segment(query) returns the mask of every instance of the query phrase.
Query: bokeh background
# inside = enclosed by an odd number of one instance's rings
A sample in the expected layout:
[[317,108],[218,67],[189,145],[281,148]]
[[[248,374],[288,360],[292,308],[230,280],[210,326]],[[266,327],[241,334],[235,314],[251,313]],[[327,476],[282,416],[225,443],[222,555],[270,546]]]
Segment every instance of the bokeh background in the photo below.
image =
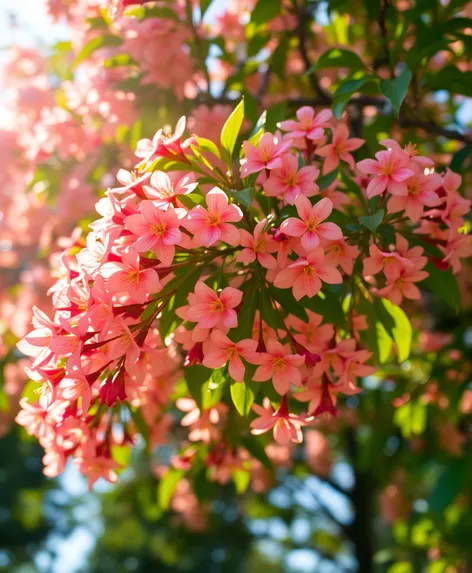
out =
[[[428,425],[428,435],[422,402],[402,420],[395,417],[390,386],[372,380],[369,397],[362,400],[363,415],[372,425],[344,431],[341,439],[314,432],[307,442],[312,452],[309,472],[302,458],[280,470],[279,482],[267,492],[239,497],[232,486],[217,487],[196,497],[182,484],[174,499],[171,512],[161,510],[157,497],[160,463],[168,460],[170,451],[163,447],[152,461],[138,444],[129,468],[122,473],[117,487],[98,482],[93,492],[88,492],[87,483],[72,464],[60,478],[49,479],[42,475],[42,449],[22,429],[11,423],[19,395],[28,395],[21,382],[21,362],[2,374],[0,411],[0,567],[11,573],[152,573],[181,572],[204,573],[301,573],[305,572],[336,573],[355,571],[363,552],[374,553],[376,572],[413,573],[427,567],[430,573],[472,572],[469,549],[472,519],[467,509],[467,495],[456,495],[470,483],[470,401],[464,406],[464,389],[469,387],[472,340],[470,312],[464,311],[459,317],[439,304],[433,325],[447,338],[440,341],[432,335],[417,341],[418,350],[429,355],[422,367],[441,378],[445,370],[457,371],[460,385],[460,415],[438,417],[441,429]],[[40,210],[34,211],[35,224],[23,226],[27,205],[17,223],[26,235],[18,258],[11,258],[7,239],[1,246],[2,268],[2,314],[11,320],[18,338],[27,325],[31,305],[43,299],[49,285],[44,264],[30,264],[49,236]],[[71,40],[70,27],[60,22],[52,23],[41,0],[0,0],[0,69],[11,61],[10,45],[20,45],[49,53]],[[92,194],[76,187],[73,178],[67,181],[67,194],[54,226],[54,236],[66,236],[74,229],[75,215],[70,218],[70,201],[95,201]],[[12,93],[7,74],[0,74],[0,127],[3,139],[12,126],[11,103]],[[448,125],[465,132],[472,116],[471,99],[463,96],[450,105]],[[13,303],[7,301],[6,290],[12,275],[22,274],[25,285],[35,285]],[[450,160],[459,149],[453,143],[440,141],[433,152]],[[211,22],[226,10],[226,0],[214,0],[206,17]],[[438,366],[434,357],[453,340],[459,359],[444,354],[444,363]],[[384,372],[399,383],[416,369],[414,357],[404,372]],[[95,173],[92,187],[105,187],[112,173]],[[329,23],[325,3],[321,2],[316,16],[319,26]],[[9,353],[9,333],[3,325],[2,359]],[[0,164],[8,166],[7,143],[0,144]],[[0,180],[0,198],[13,196],[4,179]],[[374,525],[377,541],[374,549],[365,524]],[[448,101],[448,94],[438,89],[434,102]],[[203,113],[195,114],[194,123],[209,121]],[[470,295],[470,282],[461,286],[466,299]],[[213,84],[214,94],[222,90],[217,78]],[[217,64],[210,57],[209,68]],[[32,92],[33,104],[39,93]],[[23,104],[31,105],[26,95]],[[352,408],[359,405],[353,398]]]

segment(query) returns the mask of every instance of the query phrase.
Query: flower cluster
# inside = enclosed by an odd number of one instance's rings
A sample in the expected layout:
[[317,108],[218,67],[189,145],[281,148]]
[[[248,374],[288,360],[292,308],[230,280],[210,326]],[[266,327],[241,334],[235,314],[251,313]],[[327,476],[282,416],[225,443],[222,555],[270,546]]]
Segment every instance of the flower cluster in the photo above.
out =
[[185,118],[180,119],[173,136],[158,130],[153,139],[138,141],[136,170],[118,172],[120,186],[109,189],[96,205],[100,218],[93,222],[85,245],[69,248],[62,256],[62,276],[51,289],[54,307],[53,319],[35,308],[34,329],[17,344],[21,352],[34,360],[27,374],[39,384],[40,398],[36,404],[23,403],[17,420],[44,445],[47,475],[57,475],[72,456],[92,484],[99,476],[115,481],[119,466],[113,451],[142,435],[151,447],[166,440],[170,426],[185,412],[181,424],[189,430],[188,440],[171,463],[181,470],[190,471],[194,460],[203,459],[213,480],[224,483],[234,471],[261,466],[248,442],[270,431],[281,448],[303,441],[303,428],[318,424],[321,415],[337,415],[339,399],[360,392],[359,380],[374,374],[376,357],[368,336],[377,304],[397,317],[402,299],[419,299],[427,265],[460,270],[460,258],[472,255],[470,236],[464,234],[464,217],[471,205],[459,194],[460,177],[450,171],[437,174],[431,161],[417,155],[412,145],[403,150],[392,140],[382,142],[387,149],[356,164],[351,153],[362,146],[363,140],[350,138],[346,125],[335,120],[330,111],[303,107],[297,111],[297,119],[280,122],[277,134],[261,131],[244,143],[239,172],[232,158],[239,127],[234,111],[223,128],[232,144],[222,134],[221,145],[227,159],[227,171],[220,170],[223,155],[216,143],[195,136],[185,139]]

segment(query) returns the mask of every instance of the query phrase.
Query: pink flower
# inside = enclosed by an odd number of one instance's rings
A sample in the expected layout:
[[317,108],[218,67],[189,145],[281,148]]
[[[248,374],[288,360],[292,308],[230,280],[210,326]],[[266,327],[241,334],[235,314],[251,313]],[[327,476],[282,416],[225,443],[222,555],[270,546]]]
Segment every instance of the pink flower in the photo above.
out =
[[219,368],[229,362],[229,374],[235,381],[240,382],[244,380],[245,371],[245,367],[241,359],[254,360],[257,344],[257,340],[246,339],[235,342],[231,341],[228,337],[219,330],[214,330],[211,335],[211,342],[205,348],[203,365],[212,368]]
[[157,256],[164,266],[171,266],[175,252],[175,245],[179,243],[182,239],[182,235],[180,229],[181,220],[186,214],[185,209],[173,209],[163,210],[155,206],[151,200],[146,200],[141,203],[140,209],[141,213],[128,216],[125,220],[126,226],[133,234],[139,236],[133,245],[138,252],[145,252],[149,250],[154,250]]
[[322,316],[311,311],[307,310],[308,322],[302,320],[291,315],[286,322],[286,323],[297,332],[293,335],[297,342],[310,350],[310,351],[315,352],[327,346],[328,341],[332,339],[334,335],[334,327],[330,324],[321,324],[323,319]]
[[322,281],[332,284],[342,284],[342,277],[339,271],[331,264],[326,263],[324,259],[324,253],[321,247],[318,247],[303,258],[300,258],[285,269],[279,272],[275,279],[274,284],[277,288],[293,288],[293,294],[296,300],[300,300],[304,296],[313,297],[318,293],[322,286]]
[[228,204],[228,197],[223,191],[215,187],[206,195],[206,199],[208,210],[204,209],[201,205],[198,205],[189,212],[186,220],[182,223],[184,227],[194,234],[194,240],[197,245],[201,245],[209,247],[219,240],[221,240],[231,245],[237,245],[240,239],[239,230],[232,224],[240,221],[243,215],[239,207],[233,204]]
[[294,138],[299,138],[301,137],[312,140],[319,140],[324,134],[324,128],[329,127],[329,122],[332,118],[332,114],[331,110],[327,109],[322,110],[319,114],[315,115],[315,112],[313,108],[308,106],[303,106],[297,110],[296,115],[299,121],[291,120],[282,121],[277,126],[284,131],[289,132],[290,136]]
[[101,270],[102,276],[107,279],[106,284],[106,290],[113,294],[119,294],[128,293],[131,301],[140,304],[145,302],[149,294],[153,294],[162,289],[158,275],[154,269],[141,269],[140,265],[139,256],[133,248],[122,254],[122,263],[109,262],[104,264]]
[[408,195],[392,196],[388,203],[388,212],[393,213],[404,210],[406,215],[415,223],[423,216],[424,206],[432,207],[437,205],[441,202],[438,196],[435,192],[442,184],[442,179],[438,174],[434,173],[426,175],[417,170],[416,173],[405,181],[407,188]]
[[286,446],[293,442],[298,444],[302,442],[303,438],[301,427],[304,422],[302,418],[293,414],[289,413],[286,401],[286,396],[284,396],[278,410],[274,411],[267,396],[263,401],[264,407],[254,404],[252,408],[259,416],[250,423],[252,435],[260,435],[273,429],[273,434],[275,441],[281,445]]
[[172,206],[174,207],[178,206],[178,196],[191,193],[198,185],[193,174],[181,176],[181,174],[173,172],[167,173],[161,171],[157,171],[151,174],[149,185],[144,186],[146,196],[153,200],[153,204],[162,209],[166,209]]
[[[152,140],[148,139],[143,139],[138,141],[135,155],[143,160],[138,165],[138,167],[146,167],[155,159],[161,157],[167,157],[171,159],[184,158],[181,139],[186,127],[186,119],[183,115],[179,120],[176,126],[174,134],[170,136],[164,136],[162,129],[157,131]],[[185,141],[183,146],[185,147]]]
[[362,146],[365,140],[358,138],[353,138],[349,139],[349,132],[348,127],[344,124],[340,124],[337,129],[333,130],[333,135],[331,144],[326,145],[316,150],[316,154],[326,158],[323,167],[323,174],[329,173],[338,167],[340,160],[345,161],[353,170],[355,166],[354,159],[350,152],[355,150]]
[[301,382],[301,374],[298,368],[305,362],[305,357],[297,354],[288,354],[283,345],[274,340],[267,341],[267,353],[262,353],[253,360],[260,365],[257,369],[253,377],[254,382],[262,382],[271,379],[275,390],[281,395],[286,394],[289,390],[291,384],[299,385]]
[[282,164],[281,156],[291,147],[292,141],[281,142],[277,137],[267,132],[262,135],[256,147],[247,140],[243,144],[245,158],[242,163],[241,170],[241,177],[245,178],[254,173],[257,173],[266,169],[271,169],[280,168]]
[[347,243],[344,238],[342,238],[336,241],[325,241],[323,245],[325,249],[325,261],[337,266],[339,265],[347,275],[352,275],[355,260],[356,260],[360,253],[359,249],[355,246]]
[[383,252],[375,245],[371,245],[369,249],[370,257],[365,258],[363,264],[364,264],[363,273],[366,276],[374,275],[383,270],[385,275],[388,280],[392,281],[399,277],[402,271],[407,270],[405,269],[413,270],[414,266],[412,262],[406,258],[402,256],[397,252]]
[[399,148],[376,152],[375,156],[378,160],[369,159],[365,159],[357,163],[357,167],[363,174],[372,174],[376,176],[369,183],[366,190],[366,196],[370,198],[381,194],[386,190],[393,195],[400,196],[407,196],[408,190],[404,180],[414,175],[414,171],[408,167],[410,160],[408,154]]
[[403,299],[403,297],[414,300],[420,299],[421,295],[420,291],[414,283],[424,280],[428,275],[427,271],[418,270],[412,269],[414,270],[403,270],[398,277],[383,288],[377,291],[378,295],[389,299],[393,304],[400,305]]
[[309,199],[300,194],[295,201],[296,208],[300,219],[294,218],[288,218],[281,224],[280,231],[289,236],[301,237],[301,245],[307,252],[318,247],[321,237],[330,240],[337,240],[342,238],[342,230],[335,224],[330,222],[322,223],[331,213],[333,206],[331,200],[324,198],[312,206]]
[[299,169],[298,160],[293,154],[286,153],[282,158],[282,164],[280,168],[272,170],[269,177],[263,185],[265,194],[269,196],[277,196],[281,195],[287,203],[293,205],[298,195],[301,194],[307,197],[311,197],[319,192],[319,188],[315,181],[319,174],[319,170],[313,166],[305,166]]
[[462,258],[472,257],[472,235],[458,235],[454,239],[450,240],[445,247],[439,246],[439,248],[445,255],[443,261],[450,264],[454,274],[460,271],[462,266],[460,260]]
[[244,248],[237,257],[237,261],[248,264],[253,263],[256,259],[264,268],[271,269],[276,268],[277,262],[271,254],[279,249],[276,241],[265,232],[263,230],[268,221],[265,218],[256,225],[254,232],[254,236],[247,231],[242,229],[240,231],[240,243]]
[[231,287],[224,288],[219,295],[202,281],[198,281],[195,287],[195,292],[189,294],[189,301],[190,305],[186,314],[188,320],[192,322],[197,322],[199,327],[205,329],[213,328],[218,326],[232,328],[237,327],[237,312],[233,309],[241,303],[243,293],[239,290]]

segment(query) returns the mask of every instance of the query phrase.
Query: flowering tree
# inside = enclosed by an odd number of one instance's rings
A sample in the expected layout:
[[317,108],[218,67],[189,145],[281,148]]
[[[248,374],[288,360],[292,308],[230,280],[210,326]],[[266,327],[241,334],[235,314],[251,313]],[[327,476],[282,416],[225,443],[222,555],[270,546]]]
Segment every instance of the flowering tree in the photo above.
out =
[[[471,410],[469,346],[466,318],[469,257],[472,253],[467,182],[471,137],[455,123],[471,84],[467,63],[471,24],[465,2],[366,2],[268,1],[230,3],[219,16],[208,18],[212,2],[109,2],[105,1],[47,2],[52,18],[66,17],[73,33],[71,44],[59,43],[45,59],[31,51],[16,51],[7,69],[15,85],[9,108],[21,130],[5,129],[5,239],[9,244],[11,283],[24,282],[5,301],[4,371],[11,397],[23,392],[22,368],[29,378],[15,420],[45,448],[44,473],[55,478],[72,459],[92,486],[99,477],[114,483],[128,464],[132,446],[145,451],[159,479],[158,497],[161,510],[173,509],[189,527],[203,528],[211,511],[207,503],[222,485],[233,484],[237,495],[258,498],[278,486],[303,492],[311,473],[354,505],[352,523],[343,525],[316,490],[311,491],[320,510],[335,525],[341,544],[353,543],[359,572],[374,571],[374,552],[383,546],[374,534],[375,497],[385,524],[394,524],[391,553],[377,553],[392,573],[411,572],[427,566],[430,572],[467,570],[468,549],[461,536],[471,525],[466,509],[470,497],[467,417]],[[35,302],[48,278],[43,253],[50,253],[54,268],[49,309]],[[342,482],[334,469],[341,460],[350,464],[352,484]],[[14,311],[20,302],[34,324],[29,333]],[[338,551],[324,556],[342,566],[342,544]],[[19,210],[25,223],[17,226]]]

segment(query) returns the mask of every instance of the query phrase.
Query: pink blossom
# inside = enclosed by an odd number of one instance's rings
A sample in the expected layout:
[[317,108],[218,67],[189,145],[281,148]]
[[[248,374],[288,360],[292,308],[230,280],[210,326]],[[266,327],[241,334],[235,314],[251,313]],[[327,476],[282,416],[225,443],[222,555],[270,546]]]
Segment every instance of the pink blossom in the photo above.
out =
[[162,289],[158,275],[154,269],[141,269],[139,256],[133,248],[122,254],[122,263],[109,262],[104,264],[101,270],[101,274],[106,280],[106,290],[113,294],[128,294],[131,302],[140,303],[144,303],[147,299],[148,295],[156,293]]
[[332,111],[326,108],[316,115],[314,108],[307,106],[303,106],[297,110],[296,115],[299,121],[291,120],[286,120],[279,123],[278,127],[284,131],[289,132],[289,135],[294,138],[301,138],[301,137],[312,140],[319,140],[324,134],[324,129],[329,126],[329,122],[332,117]]
[[253,360],[259,365],[252,379],[257,382],[262,382],[271,379],[275,389],[281,396],[287,393],[291,384],[299,385],[301,381],[301,375],[298,367],[305,363],[305,358],[297,354],[288,354],[283,345],[274,340],[269,340],[267,344],[267,352],[261,354]]
[[231,245],[237,245],[240,239],[239,230],[232,224],[240,221],[243,215],[239,207],[233,204],[228,204],[228,197],[223,191],[215,187],[207,193],[206,198],[208,209],[198,205],[189,212],[187,218],[182,224],[186,228],[194,234],[194,241],[197,246],[203,245],[208,247],[221,240]]
[[427,272],[420,270],[405,270],[403,269],[398,277],[390,282],[383,288],[377,291],[378,295],[389,299],[393,304],[400,305],[403,299],[403,297],[414,300],[420,299],[421,295],[420,291],[414,283],[424,280],[428,276]]
[[276,268],[277,262],[270,253],[278,251],[278,244],[263,230],[268,221],[264,219],[255,226],[254,235],[243,229],[240,230],[240,243],[244,248],[237,257],[237,261],[249,264],[257,260],[263,268],[271,269]]
[[144,190],[147,197],[151,199],[156,207],[162,209],[166,209],[172,206],[175,207],[179,206],[178,196],[188,194],[195,190],[198,184],[195,180],[194,174],[182,175],[174,172],[166,173],[162,171],[155,171],[150,178],[149,185],[144,186]]
[[315,181],[319,174],[319,170],[313,166],[306,166],[299,168],[298,160],[292,153],[288,153],[282,156],[282,167],[271,170],[269,178],[264,182],[263,186],[265,194],[269,196],[282,196],[287,203],[293,205],[298,195],[301,194],[307,197],[311,197],[319,193],[319,188]]
[[281,142],[277,137],[267,132],[262,135],[256,147],[248,141],[243,142],[243,146],[245,158],[242,163],[241,170],[241,176],[245,178],[252,174],[268,169],[269,170],[282,167],[282,162],[281,157],[292,145],[291,141]]
[[407,269],[413,270],[414,266],[412,262],[406,258],[402,256],[397,252],[383,252],[375,245],[371,245],[369,249],[370,257],[366,257],[363,262],[364,266],[363,273],[367,276],[375,275],[376,274],[383,270],[385,275],[388,280],[392,281],[399,277],[402,272]]
[[332,284],[342,284],[342,277],[340,273],[332,264],[328,263],[324,260],[324,253],[321,247],[318,247],[305,256],[300,258],[285,269],[279,272],[275,279],[274,284],[277,288],[293,288],[293,294],[296,300],[300,300],[304,296],[313,297],[318,293],[322,286],[322,281]]
[[325,261],[337,266],[339,265],[347,275],[352,275],[355,260],[357,259],[360,253],[359,249],[354,245],[350,245],[342,238],[335,241],[323,241],[323,247],[325,250]]
[[422,174],[417,168],[415,173],[405,181],[408,194],[393,196],[389,199],[387,212],[392,213],[404,210],[406,215],[415,223],[422,217],[425,206],[431,207],[439,204],[440,200],[438,196],[435,192],[442,184],[442,179],[438,174],[434,173],[427,175]]
[[248,360],[254,360],[255,353],[258,341],[250,339],[244,339],[237,342],[233,342],[224,334],[219,330],[214,330],[211,335],[211,343],[205,347],[203,362],[204,365],[210,368],[219,368],[229,362],[229,374],[235,381],[240,382],[244,380],[245,368],[241,358]]
[[311,351],[316,352],[325,347],[329,341],[334,337],[334,327],[330,324],[322,324],[323,317],[320,315],[306,309],[306,311],[308,318],[308,323],[291,315],[287,320],[287,325],[294,329],[297,332],[293,335],[296,341],[307,348]]
[[161,129],[156,132],[152,140],[148,139],[142,139],[137,142],[136,156],[143,159],[137,167],[146,167],[155,159],[161,157],[167,157],[171,159],[176,159],[184,156],[183,152],[181,139],[186,127],[186,119],[183,115],[179,120],[176,126],[174,134],[166,137]]
[[233,309],[241,303],[243,293],[239,290],[231,287],[227,287],[221,291],[220,295],[210,288],[202,281],[198,281],[195,287],[195,292],[189,294],[189,301],[190,305],[187,311],[187,319],[192,322],[197,322],[199,327],[204,328],[213,328],[219,326],[233,328],[237,326],[237,312]]
[[150,200],[141,201],[140,210],[140,214],[134,214],[126,217],[125,222],[126,226],[132,233],[138,237],[134,244],[135,249],[139,252],[145,252],[149,250],[154,250],[157,256],[164,266],[171,266],[175,252],[175,245],[181,241],[182,237],[180,229],[181,220],[186,214],[185,209],[170,209],[164,210],[160,209]]
[[252,408],[259,416],[250,423],[252,435],[260,435],[273,429],[273,434],[275,441],[281,445],[286,446],[293,442],[298,444],[302,442],[303,438],[301,428],[304,423],[302,418],[293,414],[289,413],[286,401],[285,395],[278,410],[274,411],[268,398],[264,398],[263,407],[256,404],[254,404]]
[[393,195],[398,196],[408,196],[408,190],[405,180],[416,173],[408,167],[410,160],[408,154],[400,149],[396,148],[377,152],[375,155],[376,160],[370,159],[365,159],[357,163],[357,168],[364,174],[372,174],[375,176],[369,183],[367,187],[366,194],[369,199],[377,195],[382,194],[386,190]]
[[281,225],[280,230],[287,235],[292,236],[301,237],[301,245],[307,251],[317,248],[320,242],[320,238],[331,240],[337,240],[342,238],[342,230],[335,224],[330,222],[322,223],[331,213],[333,206],[331,200],[324,198],[312,206],[310,200],[303,195],[299,195],[295,201],[295,205],[300,219],[294,218],[288,218]]
[[363,145],[364,140],[359,138],[349,138],[349,132],[348,127],[344,124],[340,124],[337,128],[333,130],[333,135],[331,143],[317,149],[315,153],[320,156],[325,158],[323,169],[323,174],[329,173],[338,167],[340,160],[345,161],[353,170],[355,166],[354,158],[350,152],[354,151]]

